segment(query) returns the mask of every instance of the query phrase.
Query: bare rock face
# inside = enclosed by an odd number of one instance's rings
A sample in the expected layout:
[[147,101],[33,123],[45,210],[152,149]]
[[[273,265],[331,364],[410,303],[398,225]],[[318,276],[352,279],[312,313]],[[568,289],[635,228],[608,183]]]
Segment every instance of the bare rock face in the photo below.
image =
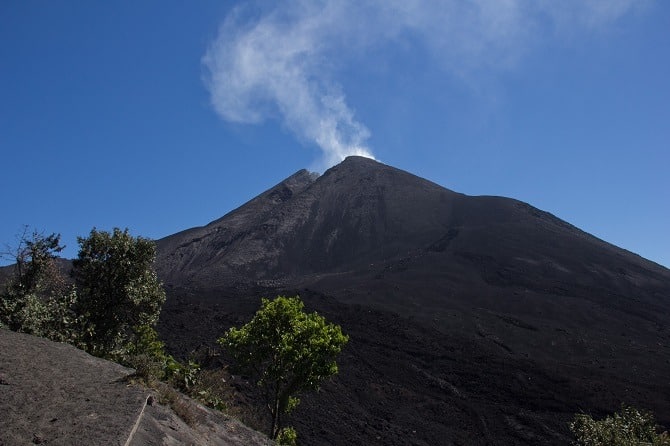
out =
[[615,411],[622,402],[652,409],[662,423],[670,424],[670,387],[670,270],[596,238],[550,214],[519,201],[503,197],[462,195],[413,175],[366,158],[350,157],[317,178],[302,170],[217,221],[158,240],[157,270],[170,291],[160,329],[175,352],[215,341],[224,329],[249,317],[262,297],[281,293],[300,293],[310,307],[342,325],[351,336],[336,381],[323,387],[328,397],[306,397],[293,421],[309,444],[565,444],[570,441],[566,423],[580,410],[602,413]]
[[28,335],[0,329],[0,445],[7,446],[35,444],[60,445],[109,445],[130,446],[186,444],[239,446],[275,444],[264,436],[219,413],[210,410],[175,392],[174,398],[180,401],[183,412],[187,410],[190,415],[188,424],[168,406],[161,405],[154,391],[128,383],[125,378],[135,371],[108,361],[94,357],[70,345],[58,343]]
[[121,366],[89,355],[69,345],[56,343],[44,339],[0,329],[0,373],[3,383],[0,389],[0,444],[12,445],[43,444],[55,445],[86,444],[96,445],[111,444],[124,445],[147,396],[147,392],[139,388],[130,388],[121,380],[133,371]]

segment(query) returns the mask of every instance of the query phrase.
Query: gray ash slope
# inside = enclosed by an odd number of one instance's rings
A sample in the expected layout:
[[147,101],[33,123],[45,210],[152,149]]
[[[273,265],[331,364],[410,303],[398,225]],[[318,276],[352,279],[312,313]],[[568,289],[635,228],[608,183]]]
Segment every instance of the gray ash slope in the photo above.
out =
[[[411,435],[416,444],[565,444],[570,414],[581,409],[602,412],[615,409],[622,400],[655,410],[660,419],[670,423],[670,326],[670,270],[596,238],[550,214],[519,201],[501,197],[473,197],[460,194],[400,170],[363,158],[352,156],[317,178],[302,170],[219,220],[158,241],[157,270],[171,292],[161,322],[169,344],[183,348],[212,341],[228,326],[250,316],[261,295],[299,291],[310,306],[341,324],[353,337],[343,356],[340,376],[325,388],[333,391],[327,403],[307,397],[294,421],[310,444],[408,444],[397,436]],[[329,421],[331,414],[356,414],[350,423]],[[193,311],[200,315],[193,329]]]

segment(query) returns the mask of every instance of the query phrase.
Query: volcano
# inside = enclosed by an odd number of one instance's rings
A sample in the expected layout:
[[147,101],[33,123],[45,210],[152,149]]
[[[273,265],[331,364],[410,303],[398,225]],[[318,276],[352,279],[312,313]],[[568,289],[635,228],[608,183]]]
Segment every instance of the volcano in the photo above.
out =
[[159,240],[156,268],[169,293],[161,318],[160,332],[172,351],[181,355],[203,343],[211,346],[228,327],[247,321],[259,305],[259,298],[283,294],[300,294],[307,306],[342,326],[351,339],[340,359],[340,373],[316,395],[306,395],[291,420],[304,444],[465,445],[565,445],[571,440],[567,423],[580,411],[600,415],[617,410],[621,402],[652,410],[661,423],[670,426],[670,270],[597,238],[552,215],[520,201],[504,197],[464,195],[395,168],[361,157],[350,157],[320,176],[302,170],[216,221]]

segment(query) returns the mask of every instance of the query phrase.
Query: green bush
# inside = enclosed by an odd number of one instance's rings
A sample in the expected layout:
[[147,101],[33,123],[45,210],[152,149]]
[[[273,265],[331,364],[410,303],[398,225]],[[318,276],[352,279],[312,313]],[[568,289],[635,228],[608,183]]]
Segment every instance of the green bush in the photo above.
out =
[[292,446],[297,446],[297,433],[295,429],[291,427],[285,427],[280,429],[276,438],[276,440],[279,445]]
[[47,338],[59,342],[67,342],[79,346],[79,341],[81,337],[82,326],[81,319],[72,309],[77,299],[76,291],[72,289],[62,294],[45,297],[40,296],[34,293],[23,294],[8,288],[0,297],[0,324],[12,330]]
[[67,284],[67,279],[57,264],[57,255],[64,247],[60,245],[60,235],[54,234],[47,236],[37,232],[29,233],[27,227],[19,238],[18,246],[5,255],[15,261],[13,274],[5,284],[0,296],[0,325],[13,330],[47,338],[60,342],[69,342],[79,346],[83,327],[81,319],[73,309],[79,299],[74,288]]
[[37,335],[41,335],[42,328],[48,319],[48,315],[46,306],[42,299],[34,294],[23,294],[17,293],[13,290],[9,290],[0,297],[0,317],[4,325],[12,330]]
[[189,392],[198,382],[199,373],[201,369],[199,364],[191,360],[183,364],[174,359],[172,356],[168,356],[167,359],[165,370],[166,379],[174,386],[184,391]]
[[590,415],[582,414],[577,414],[570,427],[576,438],[575,446],[640,446],[644,445],[663,446],[670,446],[670,437],[665,433],[658,435],[656,431],[656,423],[652,413],[627,406],[622,404],[621,411],[598,421],[593,419]]
[[205,405],[209,407],[220,411],[224,411],[228,407],[225,401],[218,395],[214,391],[210,390],[199,390],[195,395],[196,398]]
[[126,365],[135,369],[135,376],[136,376],[150,382],[155,381],[162,380],[165,375],[165,363],[157,359],[155,356],[147,354],[137,354],[135,355],[129,356],[125,362]]

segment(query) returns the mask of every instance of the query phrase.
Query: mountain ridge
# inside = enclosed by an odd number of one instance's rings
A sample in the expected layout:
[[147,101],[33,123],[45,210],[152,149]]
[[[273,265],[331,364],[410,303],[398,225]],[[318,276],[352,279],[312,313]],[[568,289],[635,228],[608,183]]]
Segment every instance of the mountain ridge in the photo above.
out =
[[[621,249],[589,234],[549,213],[517,200],[494,196],[468,196],[460,194],[408,173],[363,157],[349,157],[317,178],[304,169],[297,172],[234,210],[204,226],[190,229],[158,240],[159,268],[162,276],[170,280],[175,276],[183,280],[179,273],[187,267],[175,257],[188,257],[186,247],[201,249],[200,244],[204,241],[215,258],[197,260],[213,267],[224,255],[232,270],[237,266],[247,266],[269,252],[274,252],[269,271],[286,272],[286,264],[277,269],[279,262],[300,264],[305,250],[321,250],[337,260],[342,260],[342,250],[350,248],[348,242],[338,242],[338,236],[342,231],[337,222],[354,220],[360,227],[354,229],[365,232],[364,243],[375,237],[375,246],[367,246],[357,252],[377,249],[383,244],[386,252],[376,252],[377,261],[389,256],[394,247],[397,255],[402,247],[394,246],[395,239],[411,237],[414,247],[440,243],[455,238],[455,231],[466,223],[471,227],[504,224],[512,220],[532,216],[545,225],[546,230],[553,231],[562,228],[595,244],[602,244],[609,249]],[[400,227],[370,227],[372,219],[385,222],[383,214],[393,202],[396,220],[398,215],[417,213],[409,202],[413,196],[424,196],[428,194],[436,195],[424,208],[431,206],[433,215],[422,215],[402,224],[410,224],[413,234],[409,234]],[[290,233],[304,223],[313,223],[307,234],[311,238],[304,244],[294,239],[280,241],[287,258],[281,259],[276,246],[267,246],[259,241],[265,238]],[[384,199],[384,188],[394,181],[415,186],[413,190],[403,190],[403,196]],[[310,266],[321,265],[322,272],[334,267],[334,261],[318,258],[317,252],[307,252]],[[317,198],[326,203],[348,203],[345,207],[351,215],[340,214],[332,205],[311,209]],[[232,252],[230,247],[243,239],[246,253]],[[371,198],[379,208],[372,210],[356,204]],[[356,182],[344,188],[338,187],[346,177],[356,177]],[[223,277],[230,278],[234,271],[225,272],[218,268]],[[365,183],[372,183],[383,190],[371,190]],[[315,246],[314,237],[326,242]],[[168,260],[163,253],[169,251],[172,258]],[[259,277],[259,279],[277,279],[277,277]],[[403,184],[391,184],[397,188]],[[347,196],[356,198],[347,201]],[[622,256],[629,251],[622,250]]]

